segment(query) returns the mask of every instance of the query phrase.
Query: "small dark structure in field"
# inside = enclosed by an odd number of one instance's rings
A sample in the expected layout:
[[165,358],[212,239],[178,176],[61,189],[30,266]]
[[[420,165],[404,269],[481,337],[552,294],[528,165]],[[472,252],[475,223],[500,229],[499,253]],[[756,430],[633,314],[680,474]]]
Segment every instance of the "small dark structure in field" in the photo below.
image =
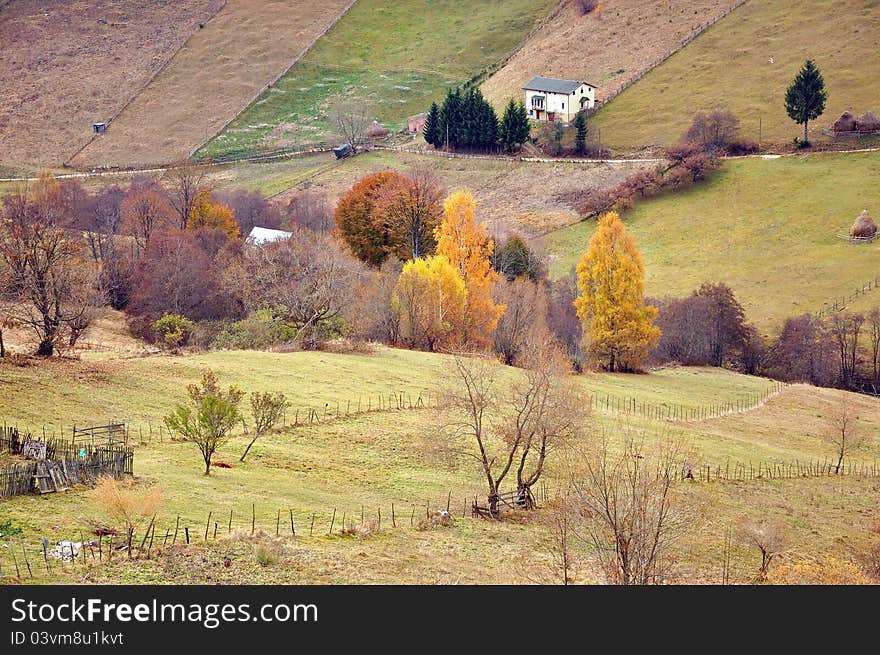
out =
[[854,116],[848,111],[844,111],[836,121],[832,124],[832,130],[835,134],[855,131],[856,122]]
[[856,238],[874,238],[877,234],[877,226],[866,210],[864,210],[857,218],[850,230],[850,236]]
[[101,134],[105,132],[107,127],[106,123],[102,122],[93,123],[93,130],[95,134]]
[[343,159],[347,157],[352,155],[354,151],[352,145],[349,143],[345,143],[333,149],[334,154],[337,159]]

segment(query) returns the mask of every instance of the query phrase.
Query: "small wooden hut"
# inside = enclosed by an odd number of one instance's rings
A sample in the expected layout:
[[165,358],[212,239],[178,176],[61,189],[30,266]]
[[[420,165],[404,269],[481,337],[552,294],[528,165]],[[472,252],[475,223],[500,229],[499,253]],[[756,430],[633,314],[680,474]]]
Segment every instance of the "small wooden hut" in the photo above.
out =
[[388,130],[382,126],[376,121],[374,120],[371,124],[366,130],[364,134],[369,139],[380,139],[385,138],[388,134]]
[[854,238],[874,238],[877,234],[877,226],[876,224],[865,209],[857,218],[850,230],[850,236]]

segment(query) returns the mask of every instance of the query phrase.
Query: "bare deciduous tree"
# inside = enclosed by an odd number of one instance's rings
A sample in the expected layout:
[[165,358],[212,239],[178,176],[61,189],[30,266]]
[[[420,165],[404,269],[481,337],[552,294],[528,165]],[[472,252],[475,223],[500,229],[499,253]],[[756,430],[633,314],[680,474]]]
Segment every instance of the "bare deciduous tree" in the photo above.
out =
[[177,227],[182,230],[186,229],[197,194],[205,188],[204,183],[207,169],[188,160],[176,163],[170,170],[169,177],[170,188],[168,194],[168,201],[177,215]]
[[33,190],[20,189],[5,201],[0,232],[0,255],[8,268],[9,282],[7,289],[15,322],[31,329],[37,337],[38,344],[36,354],[50,357],[56,350],[73,346],[90,321],[102,298],[95,292],[95,275],[83,256],[81,244],[58,224],[63,213],[56,183],[51,179],[39,181]]
[[525,377],[504,390],[498,390],[496,382],[497,364],[474,358],[456,357],[454,381],[446,391],[445,402],[450,420],[450,441],[459,453],[476,459],[487,482],[488,513],[495,518],[499,515],[499,489],[510,473],[516,471],[517,505],[524,508],[534,508],[534,498],[531,490],[543,474],[548,456],[556,449],[574,437],[585,423],[582,413],[586,404],[580,399],[578,389],[565,373],[564,362],[556,350],[536,347]]
[[656,453],[646,453],[641,446],[628,440],[619,451],[614,451],[604,433],[595,448],[575,455],[572,480],[574,512],[580,519],[577,536],[593,549],[606,578],[613,584],[662,584],[669,576],[670,547],[685,534],[694,520],[675,485],[684,452],[681,443],[671,440],[659,446]]
[[774,558],[781,554],[784,550],[785,536],[784,528],[779,522],[763,520],[761,521],[743,523],[740,529],[741,539],[748,545],[757,548],[762,556],[759,570],[759,580],[765,580]]
[[835,473],[839,474],[844,463],[845,458],[851,451],[859,448],[863,442],[863,437],[857,430],[856,424],[857,418],[848,399],[842,399],[829,417],[830,427],[828,438],[829,442],[834,446],[837,459]]
[[299,330],[294,341],[316,332],[348,309],[353,301],[355,284],[362,272],[362,267],[355,259],[343,251],[330,234],[316,234],[297,226],[289,239],[258,246],[245,247],[243,260],[227,270],[228,281],[244,291],[243,295],[247,309],[275,308],[280,310],[285,319],[295,324]]
[[868,317],[870,332],[870,338],[872,362],[872,378],[875,384],[880,383],[880,307],[875,307],[869,312]]
[[331,115],[331,119],[335,125],[340,136],[356,151],[364,144],[367,129],[372,122],[366,107],[359,101],[348,99],[337,100]]
[[529,343],[533,343],[552,338],[546,326],[547,304],[546,293],[542,287],[524,277],[510,282],[503,281],[496,286],[494,296],[495,301],[506,306],[505,312],[499,320],[494,335],[494,348],[505,364],[514,365]]
[[830,329],[832,336],[837,347],[839,368],[839,380],[842,387],[848,389],[852,388],[855,379],[860,333],[866,318],[861,314],[845,313],[836,313],[832,318]]
[[401,238],[400,250],[396,254],[402,259],[410,259],[415,260],[432,252],[437,244],[434,233],[443,215],[443,200],[445,192],[440,182],[434,173],[427,169],[417,169],[395,177],[383,186],[373,211],[384,218],[392,232]]

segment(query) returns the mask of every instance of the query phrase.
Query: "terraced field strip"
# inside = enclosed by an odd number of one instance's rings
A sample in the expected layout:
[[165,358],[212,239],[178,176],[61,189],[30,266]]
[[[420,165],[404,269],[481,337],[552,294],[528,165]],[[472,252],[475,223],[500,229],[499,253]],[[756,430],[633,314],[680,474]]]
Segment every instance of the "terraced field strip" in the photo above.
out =
[[95,139],[69,162],[77,167],[144,165],[169,162],[189,156],[201,143],[219,130],[309,47],[350,6],[351,0],[328,0],[318,3],[307,3],[295,0],[228,0],[226,6],[182,47],[169,64],[108,127],[106,133]]

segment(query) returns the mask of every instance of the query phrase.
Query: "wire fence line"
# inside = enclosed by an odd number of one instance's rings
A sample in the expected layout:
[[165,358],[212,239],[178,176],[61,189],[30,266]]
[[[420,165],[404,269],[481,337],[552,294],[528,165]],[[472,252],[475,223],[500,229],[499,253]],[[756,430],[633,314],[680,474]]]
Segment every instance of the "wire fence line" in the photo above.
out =
[[771,398],[779,394],[789,385],[783,382],[774,382],[764,390],[748,394],[732,400],[701,404],[696,406],[673,403],[653,403],[633,397],[615,395],[593,391],[589,392],[591,408],[605,413],[631,415],[650,420],[678,422],[698,422],[753,410],[762,406]]
[[[415,500],[388,500],[375,505],[348,503],[316,510],[289,507],[258,507],[253,501],[244,511],[239,508],[207,509],[203,518],[178,514],[159,518],[154,515],[147,525],[121,531],[105,526],[92,526],[87,537],[84,529],[67,531],[74,533],[73,538],[52,543],[43,536],[38,543],[4,535],[0,541],[0,577],[23,579],[89,571],[105,562],[158,556],[175,547],[204,546],[223,538],[244,539],[265,536],[294,539],[321,537],[325,538],[366,537],[372,534],[405,529],[425,530],[438,526],[454,525],[456,519],[480,517],[477,495],[450,490],[444,496]],[[817,458],[790,462],[728,462],[723,465],[681,465],[677,480],[681,483],[748,482],[833,477],[878,478],[880,473],[877,461],[844,462],[839,468],[835,462]],[[553,494],[543,480],[536,488],[534,509],[546,507],[562,494],[561,485]]]

